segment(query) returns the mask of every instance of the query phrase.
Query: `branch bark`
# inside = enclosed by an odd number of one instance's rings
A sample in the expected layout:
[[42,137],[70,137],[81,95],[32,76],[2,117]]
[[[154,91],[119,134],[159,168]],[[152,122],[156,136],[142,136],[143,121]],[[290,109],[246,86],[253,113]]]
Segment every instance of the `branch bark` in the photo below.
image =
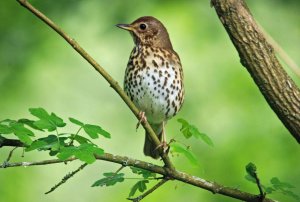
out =
[[[243,201],[252,202],[275,202],[277,201],[267,198],[261,199],[260,195],[256,195],[241,191],[237,189],[224,186],[219,184],[215,182],[210,181],[176,170],[169,170],[168,168],[160,166],[143,161],[131,158],[124,156],[115,155],[106,153],[103,155],[95,155],[96,159],[110,162],[119,164],[123,166],[132,166],[138,168],[144,169],[154,173],[157,173],[162,175],[167,179],[177,180],[187,184],[193,185],[200,188],[210,191],[214,194],[219,194],[227,196],[238,199]],[[64,161],[57,159],[40,161],[36,162],[17,162],[15,163],[5,162],[1,165],[0,163],[0,168],[17,167],[24,167],[40,165],[46,165],[59,163],[70,162],[78,159],[76,158],[70,158]],[[4,146],[9,146],[8,144]]]
[[267,41],[252,16],[247,6],[243,0],[212,0],[211,2],[214,7],[219,18],[239,54],[241,63],[248,71],[264,97],[272,109],[294,138],[300,143],[300,91],[292,79],[290,78],[282,67],[275,55],[273,48]]

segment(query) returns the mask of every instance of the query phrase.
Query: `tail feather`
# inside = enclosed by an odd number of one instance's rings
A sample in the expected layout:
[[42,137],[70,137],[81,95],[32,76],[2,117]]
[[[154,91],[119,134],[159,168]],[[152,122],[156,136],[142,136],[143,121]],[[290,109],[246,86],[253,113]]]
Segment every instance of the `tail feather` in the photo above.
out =
[[[160,156],[155,144],[154,143],[150,138],[149,134],[146,131],[145,137],[144,150],[144,154],[147,156],[149,156],[155,159],[158,159],[159,157]],[[154,131],[158,136],[158,139],[161,140],[162,140],[163,125],[162,123],[160,124],[150,124]]]

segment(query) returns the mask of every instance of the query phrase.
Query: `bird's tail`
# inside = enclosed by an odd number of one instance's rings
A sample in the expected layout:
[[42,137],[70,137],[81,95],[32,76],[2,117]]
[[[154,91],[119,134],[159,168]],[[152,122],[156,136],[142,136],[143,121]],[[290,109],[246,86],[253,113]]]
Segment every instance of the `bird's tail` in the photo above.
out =
[[[150,138],[148,133],[146,132],[145,136],[144,153],[146,156],[150,156],[155,159],[158,159],[159,157],[159,153],[154,143]],[[163,123],[159,124],[150,124],[155,133],[158,135],[158,139],[161,141],[162,140],[163,124]]]

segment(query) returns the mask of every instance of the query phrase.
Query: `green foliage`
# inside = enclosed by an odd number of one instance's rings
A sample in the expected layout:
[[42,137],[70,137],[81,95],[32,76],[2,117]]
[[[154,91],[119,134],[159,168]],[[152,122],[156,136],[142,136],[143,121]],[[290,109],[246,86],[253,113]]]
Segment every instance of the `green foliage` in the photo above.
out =
[[124,173],[116,173],[108,172],[103,174],[105,177],[101,179],[96,181],[92,186],[92,187],[101,186],[101,187],[104,186],[112,186],[119,182],[123,182],[124,180]]
[[59,145],[64,144],[64,141],[68,138],[59,138],[55,135],[49,135],[46,137],[40,138],[34,141],[33,141],[31,145],[25,149],[25,151],[40,150],[48,150],[55,151],[59,149]]
[[27,145],[29,145],[33,142],[32,141],[31,137],[35,135],[34,134],[32,131],[25,127],[23,123],[20,123],[16,121],[8,119],[5,120],[1,121],[0,122],[0,134],[5,134],[3,135],[9,134],[13,134],[22,142]]
[[[274,192],[277,192],[285,195],[295,199],[296,200],[300,200],[300,197],[289,189],[295,188],[294,186],[288,183],[280,181],[277,177],[273,177],[270,181],[270,185],[269,186],[261,185],[263,189],[266,194],[270,194]],[[247,175],[244,177],[249,181],[254,183],[258,183],[256,181],[257,174],[256,173],[257,169],[255,164],[251,163],[248,163],[246,167]]]
[[46,129],[50,132],[53,131],[57,129],[57,127],[63,127],[67,124],[65,123],[64,123],[62,118],[59,117],[54,113],[49,114],[45,109],[41,108],[30,108],[29,110],[32,115],[40,119],[36,121],[32,124],[35,126],[39,129],[44,130],[42,129]]
[[82,144],[78,146],[73,146],[63,147],[61,148],[57,157],[62,160],[65,160],[73,156],[74,156],[82,161],[83,161],[90,164],[94,162],[95,162],[96,159],[94,155],[96,155],[94,154],[100,155],[104,154],[104,150],[98,147],[93,144],[85,143]]
[[171,149],[171,153],[174,154],[182,154],[194,165],[199,165],[199,163],[197,159],[193,153],[190,149],[190,147],[189,146],[185,146],[176,142],[174,142],[170,144]]
[[256,178],[256,169],[257,171],[256,165],[250,162],[250,164],[249,162],[246,166],[246,170],[249,175],[254,178]]
[[131,169],[133,173],[140,175],[143,175],[141,176],[145,179],[151,178],[150,177],[154,178],[156,177],[156,173],[153,173],[147,170],[146,170],[139,168],[134,167],[130,167],[130,169]]
[[149,180],[142,180],[140,181],[139,181],[135,184],[134,185],[131,189],[130,194],[129,192],[129,197],[130,197],[134,196],[137,190],[142,193],[143,192],[146,190],[147,190],[147,188],[146,184],[149,183]]
[[181,118],[177,120],[177,121],[182,124],[181,128],[180,130],[186,139],[188,139],[192,137],[195,137],[197,139],[201,138],[200,139],[210,146],[213,146],[213,143],[211,139],[206,134],[199,132],[198,128],[195,126],[190,124],[184,119]]
[[[82,127],[88,136],[94,139],[98,138],[100,135],[106,138],[110,138],[110,134],[99,126],[90,124],[85,124],[74,118],[69,118],[70,121],[80,127],[76,133],[59,133],[57,128],[62,128],[66,126],[66,124],[63,119],[59,117],[54,113],[48,113],[44,108],[30,108],[29,110],[32,115],[38,118],[38,120],[31,120],[23,118],[18,120],[18,121],[7,119],[0,121],[0,134],[6,135],[9,134],[13,134],[22,142],[26,145],[25,152],[34,151],[48,151],[51,156],[55,155],[62,160],[66,160],[73,156],[89,164],[95,162],[95,154],[100,155],[104,154],[104,150],[93,143],[88,138],[78,135]],[[36,133],[25,127],[27,126],[41,133],[50,132],[55,131],[56,135],[52,134],[48,134],[48,136],[42,137],[32,140]]]
[[101,135],[107,138],[109,138],[111,137],[110,133],[106,131],[99,126],[90,124],[85,124],[78,120],[73,118],[69,118],[70,121],[75,124],[78,125],[83,128],[86,133],[87,134],[93,139],[95,139],[99,137],[99,135]]

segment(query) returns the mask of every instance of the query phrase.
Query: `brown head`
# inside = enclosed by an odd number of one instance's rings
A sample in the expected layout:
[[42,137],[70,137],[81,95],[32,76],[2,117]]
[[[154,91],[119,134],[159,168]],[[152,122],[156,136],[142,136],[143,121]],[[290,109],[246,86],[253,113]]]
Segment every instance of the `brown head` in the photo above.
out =
[[130,24],[117,24],[116,26],[123,29],[128,30],[131,34],[133,38],[134,42],[136,46],[141,45],[151,46],[156,47],[168,49],[173,49],[169,37],[167,30],[161,22],[155,18],[150,16],[145,16],[139,18]]

